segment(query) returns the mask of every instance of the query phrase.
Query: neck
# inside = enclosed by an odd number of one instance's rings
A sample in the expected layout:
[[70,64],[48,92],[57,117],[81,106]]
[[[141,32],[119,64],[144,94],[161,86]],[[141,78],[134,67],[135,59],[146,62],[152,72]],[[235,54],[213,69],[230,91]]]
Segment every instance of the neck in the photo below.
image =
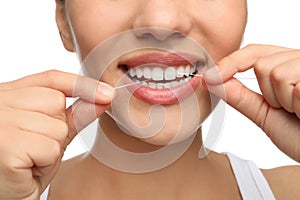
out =
[[175,144],[164,146],[158,146],[146,143],[136,138],[130,136],[121,131],[112,119],[108,115],[103,115],[99,121],[99,126],[96,140],[92,149],[91,152],[94,157],[105,165],[117,170],[126,172],[137,173],[151,172],[165,167],[173,163],[179,159],[186,159],[197,160],[200,148],[202,147],[202,143],[201,130],[200,130],[187,140]]

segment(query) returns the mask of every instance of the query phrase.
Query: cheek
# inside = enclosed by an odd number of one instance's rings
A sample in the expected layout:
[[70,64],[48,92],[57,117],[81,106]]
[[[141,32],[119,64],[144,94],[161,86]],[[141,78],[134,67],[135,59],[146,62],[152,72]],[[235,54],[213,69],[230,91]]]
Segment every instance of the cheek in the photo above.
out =
[[245,29],[247,18],[247,13],[246,4],[244,0],[227,0],[225,1],[219,1],[214,4],[210,6],[206,6],[206,9],[201,12],[196,18],[196,22],[198,29],[194,36],[199,38],[200,41],[206,49],[216,63],[220,59],[238,49],[239,49],[243,36]]
[[212,44],[214,48],[208,50],[211,52],[215,62],[228,55],[234,51],[240,48],[245,28],[245,21],[233,14],[228,16],[228,17],[224,19],[224,24],[226,24],[227,25],[222,25],[216,26],[215,31],[215,35],[212,36],[211,41],[212,39],[211,44]]
[[66,8],[67,14],[69,18],[69,22],[72,29],[78,52],[80,51],[81,59],[84,59],[95,47],[106,39],[114,35],[127,30],[131,29],[131,22],[135,12],[135,8],[127,4],[125,5],[119,3],[113,2],[107,2],[104,6],[102,1],[91,0],[87,2],[80,0],[74,0],[81,3],[73,3],[68,7]]

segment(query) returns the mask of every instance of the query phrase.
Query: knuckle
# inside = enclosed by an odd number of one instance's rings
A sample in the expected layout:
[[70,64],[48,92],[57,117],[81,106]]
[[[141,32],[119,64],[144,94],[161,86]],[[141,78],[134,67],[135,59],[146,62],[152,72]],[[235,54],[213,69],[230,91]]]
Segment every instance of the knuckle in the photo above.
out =
[[244,47],[246,49],[248,49],[253,50],[261,47],[263,45],[259,44],[251,43],[253,44],[249,44]]
[[236,107],[239,107],[243,106],[244,101],[247,97],[246,96],[247,93],[245,88],[244,88],[237,94],[239,94],[239,98],[236,99],[238,100],[234,103],[238,106]]
[[49,105],[51,106],[52,112],[59,113],[59,114],[64,113],[66,106],[66,97],[64,93],[60,91],[52,89],[47,88],[43,88],[47,91],[45,93],[48,98],[52,100],[47,102],[51,103]]
[[66,97],[64,93],[59,91],[55,91],[55,102],[57,106],[64,110],[66,106]]
[[67,138],[69,130],[69,128],[66,122],[65,122],[61,120],[59,120],[60,122],[58,124],[58,132],[60,136],[63,141]]
[[50,144],[49,142],[48,150],[51,154],[52,162],[53,164],[61,155],[63,150],[62,146],[59,142],[55,140],[51,140]]
[[48,70],[44,72],[42,72],[42,76],[43,80],[48,84],[46,85],[50,85],[50,87],[53,83],[54,77],[58,75],[59,71],[57,70]]
[[242,48],[241,50],[246,53],[253,52],[259,52],[262,47],[263,49],[264,45],[252,43],[253,44],[249,44]]
[[247,49],[251,50],[257,47],[257,44],[255,44],[251,43],[253,44],[248,44],[243,48],[241,49]]
[[20,164],[24,163],[23,162],[20,158],[13,155],[12,152],[13,151],[4,151],[5,153],[1,158],[1,165],[0,169],[2,173],[3,171],[5,175],[9,176],[14,175],[18,173]]
[[267,127],[266,124],[270,109],[269,108],[267,101],[262,101],[259,106],[260,108],[256,114],[255,118],[254,116],[254,121],[256,122],[257,126],[258,126],[264,131],[269,132]]
[[280,69],[281,68],[273,68],[270,73],[270,78],[272,83],[278,85],[282,83],[285,79],[285,76]]
[[0,168],[2,168],[1,171],[7,176],[11,176],[17,174],[18,171],[17,170],[15,167],[15,163],[11,162],[7,162]]
[[268,63],[266,58],[261,58],[257,60],[254,65],[254,70],[255,74],[259,77],[263,77],[267,75],[268,73]]

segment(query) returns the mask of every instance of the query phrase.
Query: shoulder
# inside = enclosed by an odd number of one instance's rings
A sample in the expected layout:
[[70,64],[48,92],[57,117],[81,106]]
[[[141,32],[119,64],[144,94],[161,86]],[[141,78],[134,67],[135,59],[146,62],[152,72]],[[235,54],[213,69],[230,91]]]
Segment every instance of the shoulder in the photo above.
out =
[[264,170],[262,170],[262,171],[268,182],[276,198],[276,199],[281,200],[289,199],[290,200],[295,200],[300,198],[300,192],[299,188],[300,182],[300,166],[288,166],[284,167],[280,167],[272,169]]

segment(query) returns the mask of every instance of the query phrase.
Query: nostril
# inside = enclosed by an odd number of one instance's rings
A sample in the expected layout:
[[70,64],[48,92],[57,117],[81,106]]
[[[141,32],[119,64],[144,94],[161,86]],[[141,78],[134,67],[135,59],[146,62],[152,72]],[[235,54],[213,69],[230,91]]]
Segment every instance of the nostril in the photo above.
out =
[[133,30],[135,35],[140,38],[153,38],[157,40],[162,41],[166,40],[170,38],[176,37],[176,38],[184,36],[181,33],[175,30],[171,29],[155,27],[144,27],[146,28],[141,28],[135,29]]

